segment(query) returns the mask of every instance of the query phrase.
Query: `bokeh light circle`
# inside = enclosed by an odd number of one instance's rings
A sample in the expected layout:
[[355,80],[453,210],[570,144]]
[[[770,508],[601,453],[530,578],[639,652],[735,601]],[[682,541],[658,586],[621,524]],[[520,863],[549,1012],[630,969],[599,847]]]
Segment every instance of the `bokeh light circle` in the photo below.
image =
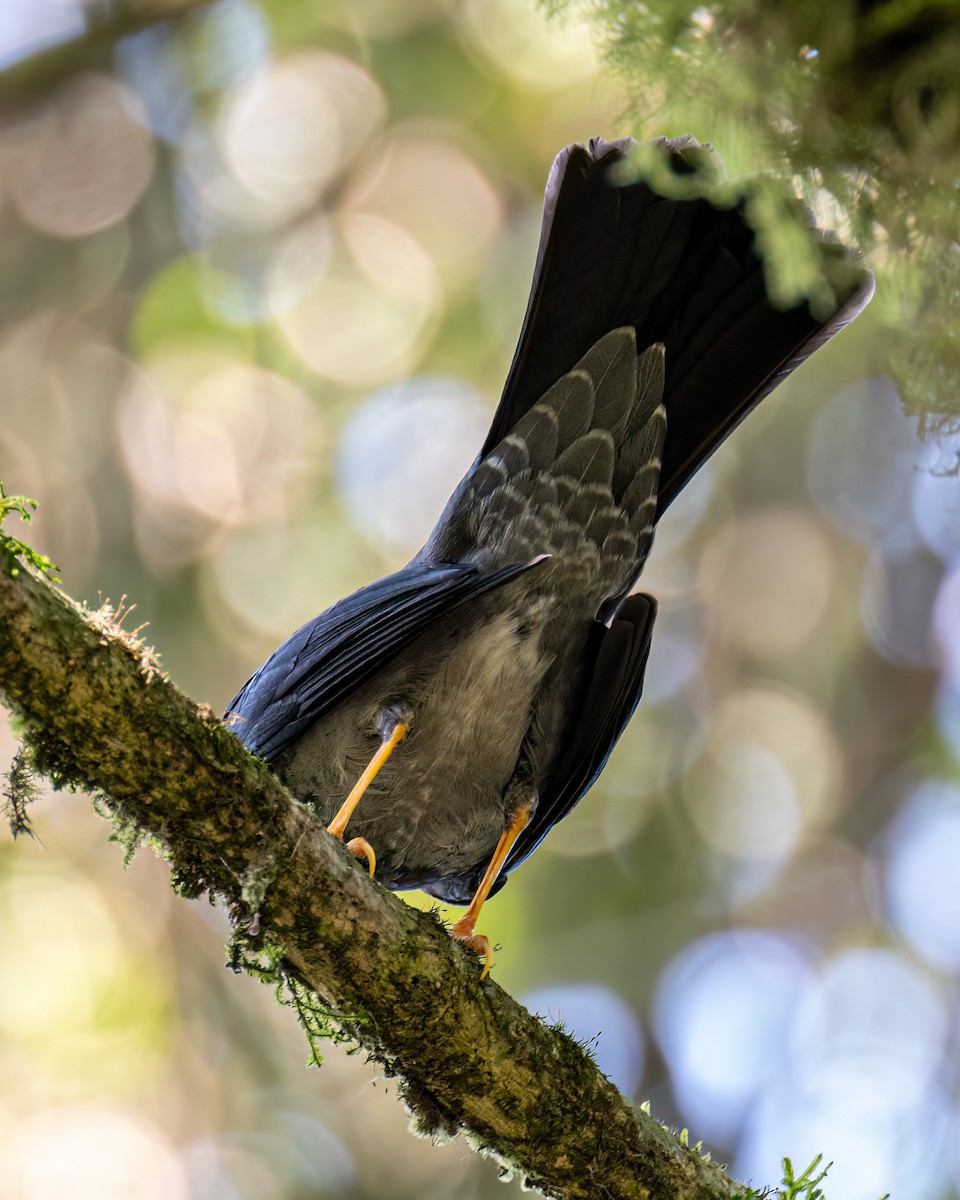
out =
[[943,672],[955,692],[960,694],[960,563],[943,577],[934,603],[933,618],[933,635]]
[[25,56],[82,34],[86,27],[83,10],[80,4],[58,0],[31,0],[31,3],[6,3],[0,6],[0,69],[16,62]]
[[503,221],[501,198],[478,165],[443,133],[415,125],[393,130],[354,171],[343,203],[346,211],[375,215],[392,221],[411,234],[432,259],[445,280],[457,280],[470,274],[479,255],[494,242]]
[[29,144],[25,143],[8,183],[13,200],[23,220],[41,232],[64,238],[80,238],[107,228],[126,218],[139,201],[151,179],[154,163],[154,148],[137,95],[111,77],[87,72],[67,82],[38,114]]
[[341,434],[337,460],[337,482],[347,510],[371,541],[390,552],[413,553],[425,542],[451,492],[473,462],[489,427],[491,411],[475,391],[459,380],[443,377],[417,377],[374,393],[359,405]]
[[839,954],[801,989],[789,1039],[791,1053],[788,1065],[765,1083],[747,1122],[734,1170],[742,1177],[775,1179],[776,1164],[788,1144],[796,1164],[809,1162],[818,1153],[834,1163],[829,1179],[836,1194],[852,1200],[873,1200],[883,1190],[932,1200],[941,1194],[950,1170],[945,1157],[955,1119],[940,1079],[945,1063],[949,1018],[943,995],[928,976],[905,956],[885,948],[861,947]]
[[[137,497],[141,548],[149,562],[156,566],[181,564],[202,551],[213,531],[221,526],[235,526],[286,518],[313,468],[320,434],[312,407],[302,391],[285,378],[217,352],[185,351],[156,358],[148,371],[131,370],[119,398],[117,421],[123,458]],[[164,548],[163,529],[177,530],[174,543]]]
[[886,837],[886,892],[889,909],[896,926],[917,952],[935,967],[954,974],[960,973],[960,888],[957,884],[957,865],[960,861],[960,784],[944,781],[931,780],[919,786],[892,822]]
[[77,1029],[93,1021],[96,1010],[121,963],[121,948],[118,931],[103,897],[80,876],[66,871],[51,888],[40,873],[8,875],[0,892],[0,900],[7,951],[35,983],[30,993],[16,988],[0,988],[0,1028],[6,1037],[21,1040],[53,1035],[60,1026]]
[[915,468],[921,448],[917,433],[916,418],[906,415],[894,381],[880,376],[861,379],[840,389],[818,412],[811,429],[806,462],[808,488],[816,503],[843,532],[867,545],[907,524]]
[[682,780],[683,797],[698,832],[715,848],[732,857],[779,862],[787,858],[804,836],[823,822],[839,792],[843,774],[841,754],[833,734],[819,710],[798,696],[768,689],[746,688],[726,696],[716,710],[704,756]]
[[824,615],[832,583],[832,561],[828,540],[815,520],[801,511],[777,508],[748,513],[731,522],[713,536],[700,564],[700,592],[712,613],[720,636],[758,658],[769,658],[794,652],[814,635]]
[[912,516],[919,535],[927,546],[946,562],[960,560],[960,434],[944,434],[939,437],[932,435],[924,446],[915,476],[912,493]]
[[567,14],[552,16],[544,10],[521,0],[467,0],[459,11],[466,38],[490,67],[510,77],[515,83],[535,90],[558,91],[589,78],[598,72],[599,62],[594,43],[594,27],[588,20]]
[[811,968],[805,956],[783,936],[754,929],[718,932],[695,941],[672,960],[659,978],[653,1009],[654,1030],[671,1072],[675,1095],[682,1114],[699,1136],[729,1145],[760,1086],[778,1072],[786,1054],[786,1039],[799,992],[811,977]]
[[862,1113],[811,1081],[804,1086],[789,1076],[770,1083],[749,1115],[732,1169],[734,1177],[753,1181],[756,1187],[780,1178],[784,1147],[789,1147],[793,1167],[799,1172],[821,1155],[820,1169],[829,1164],[829,1171],[822,1185],[824,1197],[846,1200],[875,1200],[884,1195],[920,1200],[944,1200],[956,1171],[950,1155],[957,1142],[956,1115],[950,1111],[950,1097],[946,1089],[934,1088],[922,1105],[914,1107],[903,1106],[896,1116],[865,1119]]
[[175,1149],[157,1128],[142,1116],[115,1108],[91,1104],[45,1109],[15,1122],[13,1128],[3,1130],[9,1140],[4,1157],[4,1193],[19,1200],[49,1200],[53,1197],[68,1196],[73,1200],[188,1200],[187,1178]]
[[356,153],[383,118],[385,107],[381,89],[360,65],[342,57],[318,51],[305,51],[277,60],[242,80],[228,98],[220,120],[219,135],[224,161],[238,182],[266,208],[276,222],[289,218],[317,203],[326,184]]
[[[365,555],[354,531],[330,508],[309,519],[269,523],[257,527],[232,529],[222,538],[207,561],[202,575],[204,607],[227,641],[235,641],[237,627],[257,632],[264,641],[256,643],[255,657],[262,658],[295,629],[376,576],[379,564],[374,557]],[[230,623],[221,618],[229,614]]]
[[[296,231],[282,246],[275,259],[267,289],[278,326],[300,358],[311,370],[340,384],[359,387],[375,386],[412,368],[425,349],[440,311],[440,288],[435,267],[419,243],[395,223],[371,214],[343,214],[332,229],[324,220],[315,234],[313,223]],[[329,253],[312,253],[313,278],[305,276],[304,246],[313,237],[330,238]]]
[[893,1114],[920,1104],[941,1068],[948,1030],[948,1015],[943,996],[927,974],[905,956],[886,948],[858,947],[838,955],[805,991],[799,1002],[791,1034],[792,1070],[799,1079],[864,1115]]
[[860,592],[860,612],[864,628],[875,649],[889,662],[919,667],[933,666],[935,659],[931,625],[943,571],[942,563],[908,531],[903,530],[887,538],[879,540],[871,552],[862,577]]

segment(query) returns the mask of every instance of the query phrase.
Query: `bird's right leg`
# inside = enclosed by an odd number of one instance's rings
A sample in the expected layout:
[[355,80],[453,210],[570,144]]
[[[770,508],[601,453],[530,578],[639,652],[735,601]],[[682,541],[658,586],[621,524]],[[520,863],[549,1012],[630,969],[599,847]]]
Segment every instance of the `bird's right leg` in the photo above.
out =
[[[342,841],[348,822],[368,787],[408,732],[409,723],[398,719],[389,733],[385,732],[380,746],[364,770],[335,817],[327,828],[328,832]],[[350,840],[345,847],[356,856],[366,858],[372,879],[376,865],[376,855],[371,845],[364,838],[358,837]]]
[[509,855],[510,851],[517,839],[529,823],[536,807],[537,799],[536,794],[532,792],[517,803],[512,812],[482,879],[467,910],[451,929],[451,936],[484,957],[485,962],[480,978],[485,978],[491,968],[493,961],[492,949],[488,937],[475,934],[475,925],[480,912]]

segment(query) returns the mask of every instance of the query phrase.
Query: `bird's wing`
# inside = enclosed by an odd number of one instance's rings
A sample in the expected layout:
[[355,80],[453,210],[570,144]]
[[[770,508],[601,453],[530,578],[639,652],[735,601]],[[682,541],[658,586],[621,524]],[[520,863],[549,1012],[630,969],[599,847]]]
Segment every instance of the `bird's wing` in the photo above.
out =
[[[587,145],[571,145],[556,158],[547,184],[540,244],[531,293],[515,356],[481,457],[489,452],[560,378],[608,331],[632,325],[639,352],[656,342],[665,344],[667,429],[657,511],[662,513],[692,475],[750,410],[800,363],[854,317],[873,295],[873,280],[858,259],[828,234],[818,232],[823,287],[835,298],[833,314],[815,315],[806,302],[783,309],[766,295],[764,258],[750,223],[747,199],[721,207],[702,197],[662,196],[643,180],[618,185],[611,172],[637,145],[630,139],[609,142],[595,138]],[[716,177],[709,150],[689,137],[656,142],[665,163],[676,177],[704,170]]]
[[247,682],[226,709],[225,722],[253,752],[271,762],[317,720],[370,679],[382,667],[437,622],[459,606],[508,582],[542,561],[543,556],[493,571],[483,571],[470,564],[413,564],[366,587],[338,603],[294,633]]
[[658,604],[653,597],[640,592],[627,596],[609,627],[597,621],[593,640],[587,651],[592,667],[572,713],[568,741],[539,791],[539,801],[532,820],[517,840],[505,864],[502,879],[532,854],[552,827],[572,810],[598,777],[639,702]]

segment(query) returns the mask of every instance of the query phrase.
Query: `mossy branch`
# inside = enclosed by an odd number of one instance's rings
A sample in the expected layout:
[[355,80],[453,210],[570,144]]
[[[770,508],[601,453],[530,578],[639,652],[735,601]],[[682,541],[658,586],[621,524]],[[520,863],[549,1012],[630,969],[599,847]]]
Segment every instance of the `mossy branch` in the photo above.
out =
[[241,965],[251,965],[257,947],[278,947],[289,1003],[318,1021],[333,1013],[341,1030],[398,1078],[419,1132],[442,1138],[462,1131],[476,1148],[493,1156],[549,1197],[711,1200],[752,1195],[672,1133],[623,1098],[572,1038],[532,1017],[491,979],[481,982],[477,957],[452,942],[437,918],[409,907],[370,879],[362,868],[208,710],[200,709],[167,680],[139,643],[100,615],[86,613],[34,571],[24,568],[15,575],[0,569],[0,696],[20,716],[36,768],[58,785],[100,792],[113,817],[163,848],[182,891],[207,891],[227,901],[241,934]]

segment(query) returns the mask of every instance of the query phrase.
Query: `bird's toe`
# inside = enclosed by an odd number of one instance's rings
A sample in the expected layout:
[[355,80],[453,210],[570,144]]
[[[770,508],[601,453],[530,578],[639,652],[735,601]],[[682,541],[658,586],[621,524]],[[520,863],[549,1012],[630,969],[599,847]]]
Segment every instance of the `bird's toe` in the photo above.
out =
[[376,855],[372,846],[363,837],[355,837],[346,843],[346,849],[357,858],[366,859],[369,867],[369,875],[373,879],[376,867]]
[[451,930],[451,936],[465,946],[484,958],[485,962],[480,978],[484,979],[489,972],[493,964],[493,951],[489,940],[486,936],[474,934],[472,924],[466,924],[462,920],[455,924]]

